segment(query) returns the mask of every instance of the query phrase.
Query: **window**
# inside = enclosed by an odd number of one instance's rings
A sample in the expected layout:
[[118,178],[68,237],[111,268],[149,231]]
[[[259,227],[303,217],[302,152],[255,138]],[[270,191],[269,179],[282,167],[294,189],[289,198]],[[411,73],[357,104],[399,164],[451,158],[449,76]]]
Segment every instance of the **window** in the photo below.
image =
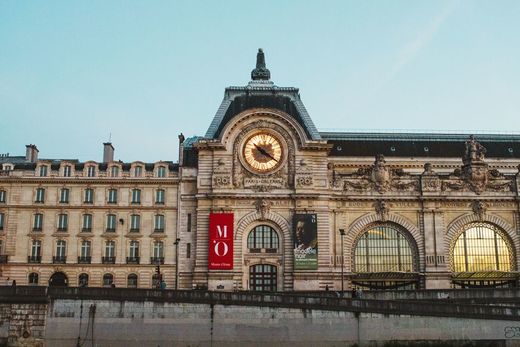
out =
[[41,241],[39,240],[32,240],[31,249],[31,253],[29,257],[28,258],[28,262],[31,263],[40,263],[41,261]]
[[119,175],[119,167],[117,166],[112,166],[110,170],[110,173],[111,177],[118,177]]
[[452,252],[453,258],[452,271],[457,273],[462,272],[507,271],[514,271],[514,262],[512,249],[507,238],[503,232],[493,225],[482,223],[473,223],[466,226],[455,242]]
[[83,263],[83,264],[87,263],[87,264],[91,263],[91,242],[87,240],[84,240],[81,242],[80,255],[78,258],[78,263]]
[[107,202],[111,204],[116,204],[117,202],[117,189],[109,189],[108,192],[108,197]]
[[163,215],[157,214],[159,215],[155,215],[155,226],[154,231],[157,232],[163,232],[165,227],[165,220],[164,215]]
[[44,177],[47,176],[47,172],[48,170],[47,166],[43,165],[39,167],[39,175],[40,177]]
[[35,202],[38,203],[43,203],[45,199],[45,189],[43,188],[38,188],[36,191],[36,195]]
[[165,200],[165,191],[162,189],[157,189],[156,192],[156,196],[155,203],[158,204],[164,204]]
[[94,197],[94,189],[90,188],[86,188],[84,192],[84,203],[91,204],[93,203]]
[[59,214],[58,217],[58,226],[57,224],[58,231],[66,231],[68,228],[68,215],[66,214]]
[[134,177],[141,177],[142,175],[142,166],[136,166],[134,169]]
[[4,190],[0,190],[0,203],[5,203],[6,201],[6,191]]
[[112,287],[113,283],[113,275],[108,273],[103,275],[103,286],[106,287]]
[[66,165],[65,167],[64,165],[63,172],[63,176],[66,177],[70,177],[71,175],[72,169],[70,165]]
[[62,188],[60,191],[60,203],[69,203],[69,193],[70,193],[69,189],[65,188]]
[[186,246],[186,256],[187,258],[191,258],[191,243],[187,243]]
[[83,220],[82,231],[85,232],[90,232],[92,229],[92,220],[93,218],[91,214],[84,214],[83,216]]
[[79,287],[88,287],[89,279],[89,275],[85,273],[83,273],[79,275],[78,279],[78,283]]
[[135,274],[129,274],[127,278],[127,287],[130,288],[137,288],[138,278],[139,277]]
[[133,189],[132,192],[132,204],[140,204],[141,202],[141,190],[139,189]]
[[276,266],[271,265],[267,264],[258,264],[250,267],[250,273],[249,280],[250,290],[257,291],[277,291],[277,270]]
[[33,231],[41,231],[43,226],[43,214],[39,213],[36,213],[34,216]]
[[4,213],[0,213],[0,231],[4,230],[4,223],[5,215]]
[[187,232],[191,232],[192,226],[192,215],[193,214],[189,213],[187,215]]
[[153,245],[153,258],[157,259],[162,258],[164,257],[163,248],[164,250],[164,245],[162,241],[155,241]]
[[262,248],[267,252],[276,252],[279,247],[279,239],[278,235],[275,230],[271,227],[266,225],[261,225],[256,227],[249,233],[247,241],[248,248],[250,252],[261,252]]
[[102,262],[105,264],[114,264],[115,262],[115,241],[111,240],[109,240],[105,242],[105,252],[103,257],[102,258]]
[[414,254],[411,244],[398,227],[391,224],[383,224],[371,227],[360,236],[355,247],[354,256],[354,272],[361,273],[388,272],[413,272],[415,267]]
[[139,232],[140,228],[140,217],[141,216],[135,214],[131,215],[130,231],[133,232]]
[[87,169],[87,177],[95,177],[96,175],[96,167],[94,166],[88,166]]
[[29,285],[38,285],[39,277],[38,273],[33,273],[35,272],[31,273],[30,273],[28,277],[28,281]]
[[130,243],[129,251],[129,255],[127,258],[127,263],[132,264],[139,264],[139,259],[140,261],[139,254],[139,242],[134,240],[133,239]]
[[58,240],[56,243],[56,253],[54,257],[53,258],[53,263],[65,263],[66,261],[66,241],[62,240]]
[[159,166],[157,169],[157,177],[162,178],[166,177],[166,167],[162,166]]
[[116,215],[114,214],[108,214],[107,216],[106,231],[109,232],[115,232],[116,228]]

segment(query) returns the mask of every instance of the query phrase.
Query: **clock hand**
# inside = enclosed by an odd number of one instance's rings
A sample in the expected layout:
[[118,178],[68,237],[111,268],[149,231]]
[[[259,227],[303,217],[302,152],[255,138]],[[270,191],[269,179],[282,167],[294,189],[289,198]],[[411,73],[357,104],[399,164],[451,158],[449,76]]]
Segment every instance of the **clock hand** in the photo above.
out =
[[279,161],[276,159],[269,153],[264,149],[261,147],[255,144],[254,145],[261,154],[263,154],[263,155],[268,157],[277,162]]

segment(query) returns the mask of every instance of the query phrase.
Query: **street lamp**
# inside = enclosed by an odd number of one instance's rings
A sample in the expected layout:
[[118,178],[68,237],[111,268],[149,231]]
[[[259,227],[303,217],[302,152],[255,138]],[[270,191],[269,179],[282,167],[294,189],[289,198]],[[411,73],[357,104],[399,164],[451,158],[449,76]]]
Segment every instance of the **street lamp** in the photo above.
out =
[[175,242],[174,241],[175,249],[175,253],[176,261],[175,265],[176,269],[175,280],[175,290],[179,289],[178,288],[178,276],[179,270],[178,272],[179,267],[178,260],[178,247],[180,242],[180,238],[177,238]]
[[344,246],[344,242],[345,230],[343,229],[339,229],[339,230],[341,237],[341,288],[342,296],[343,298],[344,290]]

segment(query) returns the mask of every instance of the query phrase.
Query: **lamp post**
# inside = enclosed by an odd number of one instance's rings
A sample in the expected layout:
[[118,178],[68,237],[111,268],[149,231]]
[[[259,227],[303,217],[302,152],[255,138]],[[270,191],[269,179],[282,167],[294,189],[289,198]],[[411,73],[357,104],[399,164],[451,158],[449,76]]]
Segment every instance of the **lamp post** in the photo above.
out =
[[179,267],[178,260],[179,259],[178,255],[178,251],[180,239],[178,237],[174,243],[175,247],[175,256],[176,260],[175,267],[176,265],[175,282],[175,290],[179,289],[178,288],[178,276],[179,270],[178,272]]
[[339,229],[339,230],[341,237],[341,290],[342,296],[343,298],[344,290],[344,253],[344,242],[345,230],[343,229]]

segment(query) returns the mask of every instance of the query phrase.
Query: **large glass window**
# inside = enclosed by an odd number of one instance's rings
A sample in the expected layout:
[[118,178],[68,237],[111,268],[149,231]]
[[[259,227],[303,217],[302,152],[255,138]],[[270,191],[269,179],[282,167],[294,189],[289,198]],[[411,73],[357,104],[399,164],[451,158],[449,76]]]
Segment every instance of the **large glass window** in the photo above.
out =
[[0,190],[0,203],[5,203],[6,201],[6,191],[4,190]]
[[355,249],[355,267],[354,272],[361,273],[386,272],[414,272],[414,253],[410,243],[397,226],[389,224],[375,226],[364,232],[358,240]]
[[129,274],[127,278],[127,287],[130,288],[137,288],[138,278],[137,274]]
[[165,220],[164,215],[158,214],[156,214],[154,220],[155,218],[155,224],[154,231],[157,232],[163,232],[165,227]]
[[249,278],[250,290],[257,291],[277,291],[277,270],[276,266],[271,265],[267,264],[258,264],[250,267],[250,274]]
[[132,214],[134,215],[131,215],[130,231],[133,232],[139,232],[140,228],[140,215]]
[[116,215],[114,214],[109,214],[107,215],[106,230],[108,232],[115,232],[116,226]]
[[132,199],[131,203],[134,204],[140,204],[141,202],[141,190],[139,189],[133,189],[132,192]]
[[39,277],[38,273],[34,273],[34,272],[29,274],[28,279],[29,285],[38,285]]
[[156,192],[156,196],[155,203],[158,204],[164,204],[165,200],[165,191],[162,189],[157,189]]
[[106,287],[112,287],[114,283],[114,278],[112,274],[108,273],[107,273],[103,275],[103,286]]
[[60,203],[69,203],[69,198],[70,192],[68,188],[62,188],[60,191]]
[[3,230],[4,228],[4,220],[5,216],[4,213],[0,213],[0,230]]
[[63,176],[66,177],[70,177],[71,175],[71,173],[72,169],[70,165],[66,165],[65,167],[64,165],[63,172]]
[[45,189],[43,188],[38,188],[36,191],[35,202],[38,203],[43,203],[45,199]]
[[109,189],[108,192],[108,196],[107,203],[114,204],[118,203],[117,202],[117,189]]
[[41,167],[40,165],[39,171],[39,175],[40,177],[44,177],[47,176],[48,170],[47,166],[43,165]]
[[458,237],[453,247],[452,270],[457,273],[462,272],[495,271],[513,271],[514,267],[513,254],[506,237],[504,233],[496,227],[492,225],[483,223],[473,223],[466,226],[462,232]]
[[58,217],[58,226],[57,224],[58,231],[66,231],[68,227],[68,215],[66,214],[59,214]]
[[93,203],[94,197],[94,189],[90,188],[86,188],[84,192],[84,203],[91,204]]
[[36,213],[34,216],[33,230],[36,231],[41,231],[43,226],[43,214],[39,213]]
[[251,252],[258,252],[264,249],[267,251],[276,251],[279,247],[279,239],[278,235],[275,230],[271,227],[266,225],[261,225],[256,227],[250,232],[248,236],[247,243],[248,247]]
[[88,166],[87,169],[87,177],[95,177],[96,175],[96,167],[94,166]]
[[157,169],[157,177],[162,178],[166,177],[166,167],[162,166],[159,166]]
[[92,228],[92,222],[93,218],[91,214],[84,214],[83,216],[83,220],[82,231],[85,232],[91,232]]
[[85,273],[83,273],[79,275],[78,279],[78,283],[80,287],[88,287],[89,279],[89,275]]
[[61,259],[65,258],[66,254],[66,241],[62,240],[58,240],[56,244],[56,258]]

